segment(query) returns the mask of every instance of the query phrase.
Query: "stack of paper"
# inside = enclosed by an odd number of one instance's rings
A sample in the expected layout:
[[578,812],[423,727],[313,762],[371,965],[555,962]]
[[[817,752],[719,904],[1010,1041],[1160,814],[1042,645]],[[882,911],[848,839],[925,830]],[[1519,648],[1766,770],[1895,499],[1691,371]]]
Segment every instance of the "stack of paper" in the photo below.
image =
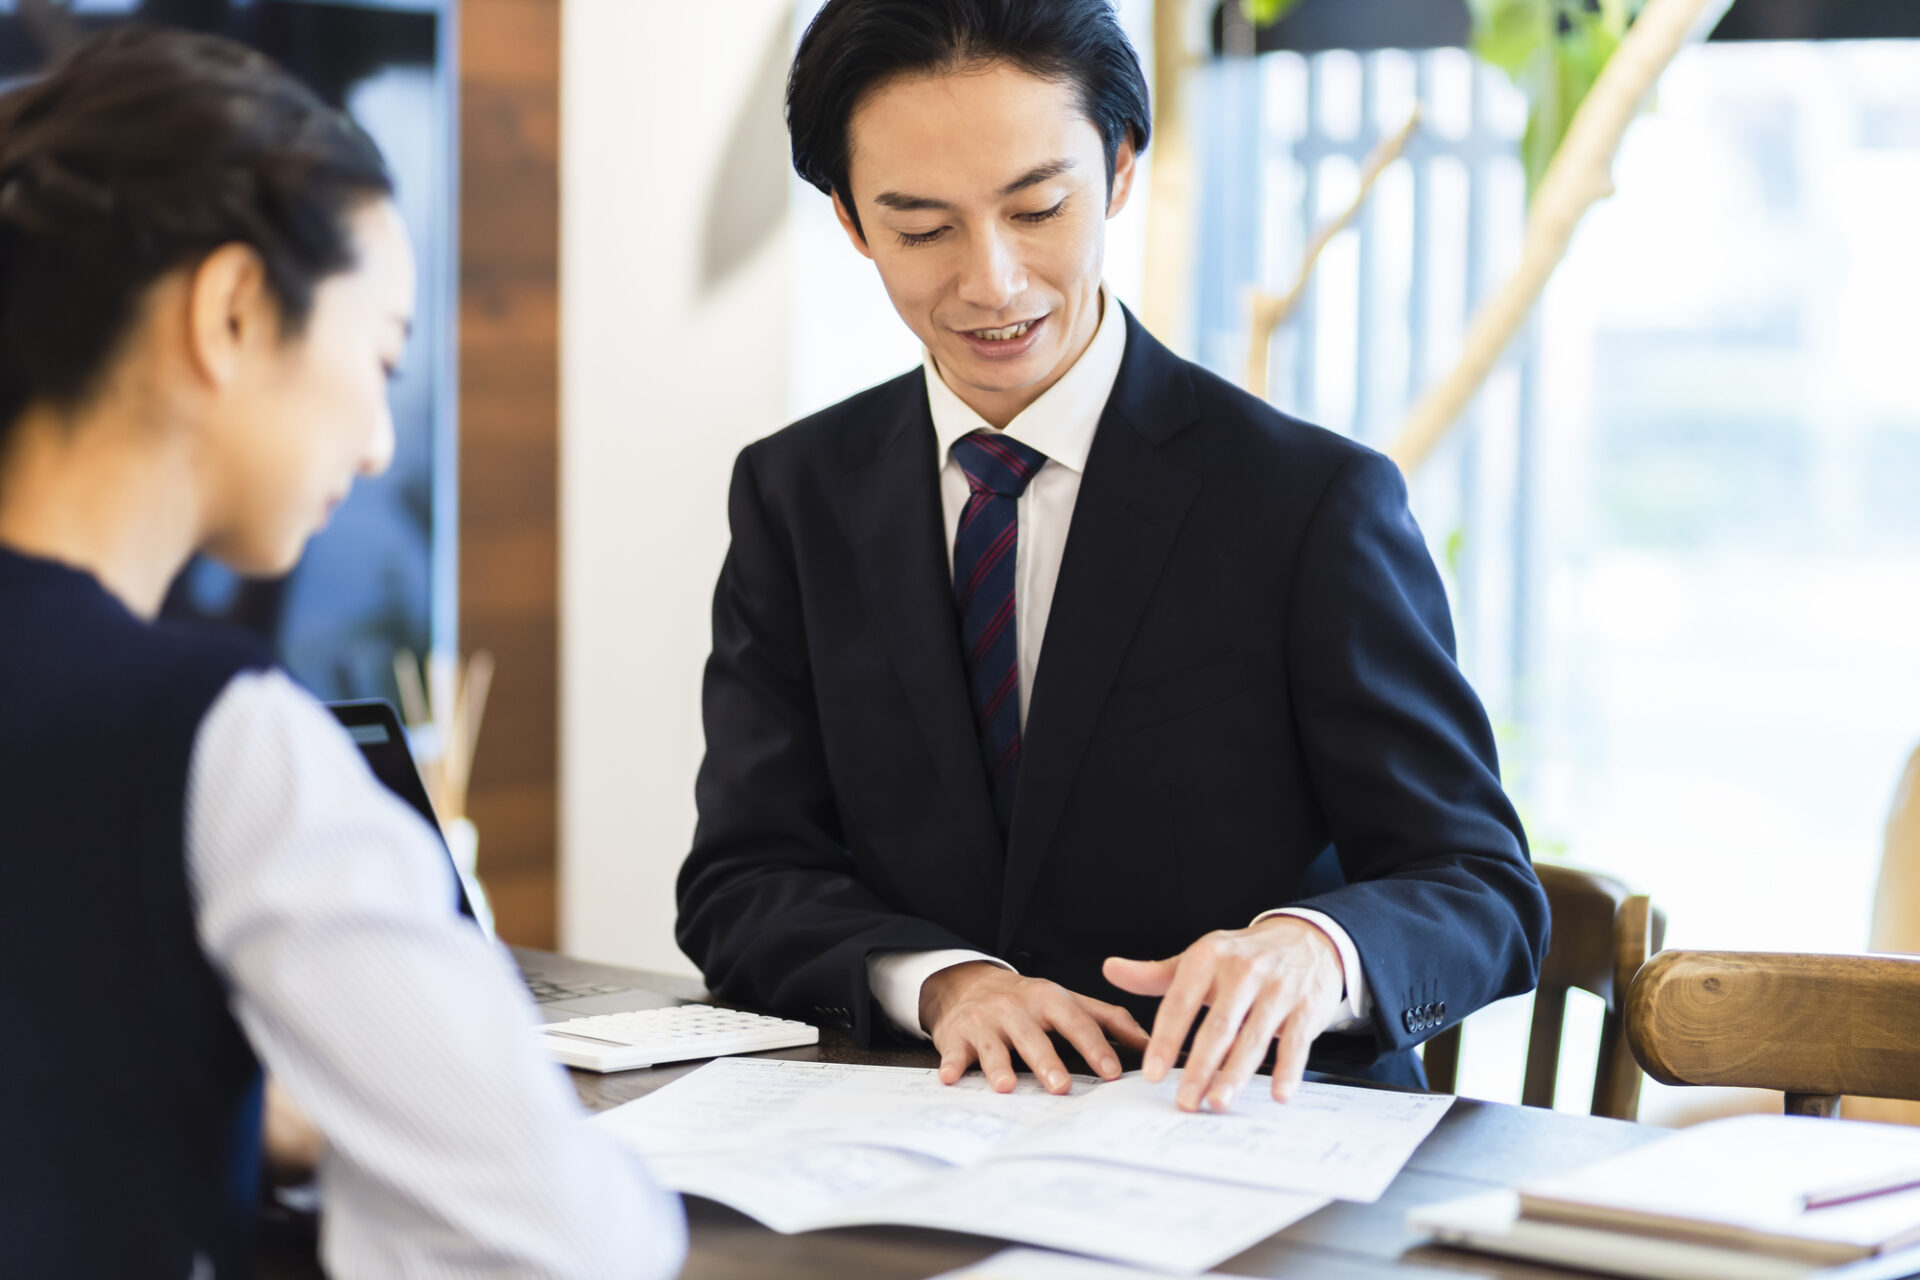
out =
[[969,1232],[1112,1258],[1164,1271],[1188,1273],[1211,1267],[1335,1199],[1377,1199],[1450,1105],[1451,1098],[1308,1083],[1285,1105],[1250,1090],[1227,1115],[1182,1113],[1173,1104],[1178,1074],[1155,1086],[1136,1073],[1110,1083],[1077,1077],[1070,1094],[1054,1097],[1024,1078],[1012,1094],[997,1095],[977,1075],[944,1087],[934,1071],[759,1059],[720,1059],[653,1093],[597,1118],[643,1156],[665,1185],[727,1204],[782,1232],[860,1225],[910,1225]]
[[1431,1231],[1446,1243],[1658,1280],[1789,1280],[1818,1275],[1904,1275],[1920,1270],[1920,1257],[1898,1252],[1920,1240],[1920,1130],[1778,1115],[1738,1117],[1700,1125],[1568,1174],[1508,1192],[1414,1210],[1409,1226]]

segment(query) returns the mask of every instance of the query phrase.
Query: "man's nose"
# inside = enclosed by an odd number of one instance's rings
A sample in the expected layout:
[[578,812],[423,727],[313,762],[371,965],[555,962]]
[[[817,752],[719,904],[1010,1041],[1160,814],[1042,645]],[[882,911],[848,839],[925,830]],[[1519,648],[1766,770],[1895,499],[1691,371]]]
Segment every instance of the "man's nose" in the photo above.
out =
[[1026,282],[1024,270],[1003,233],[997,229],[989,229],[970,238],[961,268],[959,296],[966,304],[984,311],[1003,310],[1025,290]]

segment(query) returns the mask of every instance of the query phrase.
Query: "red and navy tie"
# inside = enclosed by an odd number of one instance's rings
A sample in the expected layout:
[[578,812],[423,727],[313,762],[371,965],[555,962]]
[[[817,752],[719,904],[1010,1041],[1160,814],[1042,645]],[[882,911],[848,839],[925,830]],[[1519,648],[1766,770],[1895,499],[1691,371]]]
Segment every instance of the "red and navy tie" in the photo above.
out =
[[1019,671],[1015,597],[1018,498],[1047,459],[1043,454],[997,432],[978,430],[952,444],[951,455],[967,479],[971,495],[960,517],[954,543],[954,588],[973,709],[996,815],[1003,841],[1009,830],[1021,753]]

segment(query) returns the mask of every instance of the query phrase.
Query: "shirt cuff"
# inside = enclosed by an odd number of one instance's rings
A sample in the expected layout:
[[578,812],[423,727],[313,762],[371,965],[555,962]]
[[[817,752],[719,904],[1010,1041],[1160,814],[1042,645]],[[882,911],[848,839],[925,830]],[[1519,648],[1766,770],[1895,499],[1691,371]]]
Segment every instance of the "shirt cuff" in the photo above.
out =
[[1327,1032],[1346,1033],[1364,1030],[1370,1018],[1371,999],[1356,948],[1349,934],[1334,920],[1323,913],[1308,908],[1282,908],[1264,912],[1255,918],[1252,925],[1277,916],[1289,916],[1301,919],[1319,928],[1333,942],[1342,967],[1345,985],[1344,1015],[1327,1025]]
[[919,1012],[921,990],[926,980],[942,970],[964,963],[983,961],[1017,973],[1013,967],[1000,959],[975,951],[959,948],[933,951],[891,952],[870,956],[867,961],[869,987],[888,1018],[899,1031],[924,1041],[932,1038],[921,1028]]

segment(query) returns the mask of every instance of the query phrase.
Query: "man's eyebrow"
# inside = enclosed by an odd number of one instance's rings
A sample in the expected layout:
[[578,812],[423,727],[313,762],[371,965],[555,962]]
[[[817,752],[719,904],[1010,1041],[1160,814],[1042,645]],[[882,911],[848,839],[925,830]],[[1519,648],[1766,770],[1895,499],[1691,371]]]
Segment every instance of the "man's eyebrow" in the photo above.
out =
[[1073,170],[1078,163],[1072,159],[1060,159],[1036,167],[1001,189],[1000,196],[1010,196],[1028,188],[1045,182]]
[[952,207],[946,202],[929,197],[916,196],[887,190],[874,197],[875,203],[895,210],[908,212],[934,210],[948,210]]
[[[1077,167],[1077,161],[1070,159],[1060,159],[1037,166],[1001,189],[999,195],[1004,198],[1067,173]],[[931,211],[946,211],[952,208],[949,203],[935,198],[893,191],[885,191],[873,197],[876,204],[902,212]]]

